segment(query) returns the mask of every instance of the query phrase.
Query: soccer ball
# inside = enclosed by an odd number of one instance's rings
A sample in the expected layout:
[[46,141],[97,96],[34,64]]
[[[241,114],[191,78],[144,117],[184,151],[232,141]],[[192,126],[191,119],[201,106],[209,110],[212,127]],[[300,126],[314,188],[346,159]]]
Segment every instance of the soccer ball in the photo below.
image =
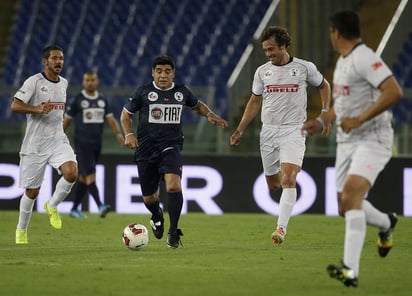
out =
[[139,250],[143,248],[148,244],[149,240],[149,236],[147,228],[144,225],[136,223],[134,223],[127,225],[124,229],[122,235],[122,239],[125,246],[132,250]]

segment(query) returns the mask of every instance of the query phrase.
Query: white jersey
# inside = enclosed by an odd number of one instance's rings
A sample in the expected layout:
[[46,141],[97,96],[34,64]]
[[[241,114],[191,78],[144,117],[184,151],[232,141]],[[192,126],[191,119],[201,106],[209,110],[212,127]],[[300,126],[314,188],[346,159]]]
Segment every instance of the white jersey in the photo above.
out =
[[27,120],[26,132],[22,143],[20,152],[26,154],[36,154],[40,155],[49,153],[53,148],[53,143],[59,140],[68,141],[67,137],[63,130],[63,117],[65,109],[66,99],[66,91],[68,84],[67,80],[60,76],[58,82],[53,82],[47,79],[41,72],[28,78],[17,92],[14,97],[21,100],[25,103],[33,106],[37,106],[44,102],[50,101],[53,105],[53,109],[47,114],[26,114]]
[[276,126],[284,125],[289,126],[298,125],[302,125],[307,117],[307,94],[306,89],[308,83],[319,88],[323,81],[323,76],[312,62],[293,57],[289,63],[279,66],[272,64],[270,61],[260,66],[255,72],[252,89],[254,95],[262,96],[262,103],[261,118],[263,125]]
[[372,104],[380,95],[379,85],[392,75],[391,71],[381,58],[368,47],[362,43],[357,46],[345,57],[341,56],[337,61],[334,73],[333,84],[334,109],[336,114],[336,122],[338,127],[337,134],[337,142],[355,141],[360,140],[383,141],[391,141],[393,137],[393,131],[391,125],[391,120],[392,116],[390,112],[386,111],[371,119],[349,133],[344,133],[340,126],[340,122],[343,117],[353,117],[359,115]]

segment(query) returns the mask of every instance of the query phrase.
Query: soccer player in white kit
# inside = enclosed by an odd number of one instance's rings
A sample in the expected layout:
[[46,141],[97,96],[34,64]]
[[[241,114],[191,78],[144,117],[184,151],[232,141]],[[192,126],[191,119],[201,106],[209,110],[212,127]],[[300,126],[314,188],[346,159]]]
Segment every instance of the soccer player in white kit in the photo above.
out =
[[14,112],[26,114],[27,124],[25,134],[20,151],[20,178],[19,187],[26,189],[20,201],[18,224],[16,230],[16,244],[28,244],[27,231],[30,221],[34,204],[40,190],[44,177],[46,165],[49,164],[63,175],[57,183],[53,195],[44,205],[45,210],[49,217],[51,226],[56,229],[61,229],[62,225],[57,209],[58,204],[66,198],[77,178],[77,164],[76,157],[67,137],[63,130],[63,117],[66,101],[66,91],[68,84],[67,80],[59,75],[63,69],[64,59],[63,51],[59,46],[52,45],[43,49],[42,60],[44,71],[29,77],[15,95],[10,109]]
[[309,134],[322,130],[322,123],[329,123],[336,120],[337,128],[336,185],[338,193],[339,214],[345,217],[345,230],[343,262],[341,266],[331,264],[327,266],[327,271],[331,277],[339,280],[347,286],[357,287],[358,282],[360,258],[368,224],[378,228],[378,252],[381,257],[385,257],[392,247],[392,233],[397,221],[396,213],[386,214],[375,208],[365,197],[379,174],[392,157],[393,130],[391,126],[391,113],[387,111],[402,97],[402,90],[390,70],[381,58],[361,41],[360,24],[357,14],[351,11],[345,11],[334,14],[330,19],[330,38],[333,49],[341,55],[336,64],[333,76],[333,90],[334,106],[326,115],[326,121],[314,120],[305,123],[303,129]]
[[[279,204],[279,214],[275,231],[270,235],[274,244],[279,245],[284,241],[289,220],[297,197],[296,182],[297,175],[301,169],[304,156],[306,136],[301,133],[301,128],[307,117],[307,94],[306,90],[308,83],[318,88],[322,103],[322,109],[318,118],[322,118],[329,108],[331,94],[330,85],[313,63],[291,56],[287,51],[291,43],[291,37],[285,28],[274,26],[270,26],[264,30],[260,39],[264,52],[270,61],[257,68],[253,80],[252,93],[239,124],[230,139],[230,145],[239,145],[242,133],[261,108],[261,116],[262,126],[260,134],[260,150],[264,172],[269,190],[276,190],[282,187],[282,192]],[[330,130],[328,124],[323,127],[323,133],[328,134]]]

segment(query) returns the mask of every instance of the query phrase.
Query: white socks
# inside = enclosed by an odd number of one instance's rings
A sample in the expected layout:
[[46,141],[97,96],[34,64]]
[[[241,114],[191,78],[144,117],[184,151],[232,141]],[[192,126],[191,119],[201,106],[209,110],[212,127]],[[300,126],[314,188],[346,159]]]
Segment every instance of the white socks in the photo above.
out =
[[31,217],[33,208],[35,201],[35,199],[31,199],[24,193],[20,200],[19,211],[19,218],[17,228],[19,230],[27,230]]
[[343,261],[344,265],[350,268],[355,272],[356,276],[360,275],[359,274],[359,268],[360,258],[365,238],[366,232],[366,221],[365,212],[362,210],[353,209],[345,212],[345,231],[344,252],[344,256]]
[[362,208],[365,213],[366,219],[367,224],[377,227],[378,227],[381,232],[389,229],[391,224],[390,221],[389,217],[387,214],[380,211],[373,206],[369,201],[365,200],[364,200],[362,204]]
[[65,180],[62,176],[57,183],[56,186],[54,193],[50,199],[49,200],[49,207],[53,208],[57,208],[57,207],[67,196],[70,193],[71,189],[75,183],[76,182],[71,183]]
[[278,219],[277,224],[278,227],[282,227],[286,235],[286,230],[292,211],[294,206],[296,202],[297,194],[296,188],[284,188],[282,192],[279,204],[279,215]]

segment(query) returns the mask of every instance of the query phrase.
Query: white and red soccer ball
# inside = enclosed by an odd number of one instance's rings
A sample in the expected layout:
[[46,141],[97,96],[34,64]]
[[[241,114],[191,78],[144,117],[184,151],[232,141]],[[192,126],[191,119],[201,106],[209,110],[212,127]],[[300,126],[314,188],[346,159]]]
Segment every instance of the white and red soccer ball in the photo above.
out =
[[139,250],[143,248],[148,244],[149,240],[149,236],[147,228],[143,225],[138,223],[134,223],[127,225],[124,229],[122,235],[122,239],[125,246],[132,250]]

